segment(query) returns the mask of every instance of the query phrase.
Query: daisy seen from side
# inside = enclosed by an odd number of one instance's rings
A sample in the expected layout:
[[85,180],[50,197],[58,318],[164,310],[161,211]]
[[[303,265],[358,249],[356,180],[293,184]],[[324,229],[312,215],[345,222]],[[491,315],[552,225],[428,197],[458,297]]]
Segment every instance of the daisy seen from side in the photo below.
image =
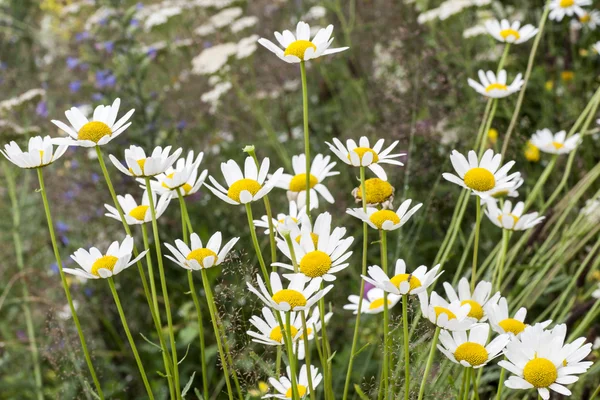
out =
[[497,75],[492,71],[488,71],[478,70],[479,82],[472,79],[468,79],[468,84],[476,91],[480,94],[486,97],[499,99],[507,97],[514,93],[518,92],[524,84],[524,81],[521,73],[517,74],[514,80],[511,84],[507,84],[507,74],[506,70],[500,70]]
[[398,229],[402,226],[422,207],[422,203],[419,203],[409,210],[412,200],[409,199],[404,201],[396,211],[383,209],[380,210],[373,207],[367,207],[366,212],[361,208],[348,209],[347,213],[367,223],[372,228],[380,230],[392,231]]
[[171,252],[173,256],[166,255],[166,257],[178,265],[185,269],[194,271],[209,268],[220,265],[225,259],[233,247],[239,239],[239,237],[235,237],[229,240],[226,244],[222,246],[222,236],[220,232],[215,232],[208,241],[205,246],[199,236],[195,233],[190,234],[190,247],[178,238],[175,242],[175,246],[165,243],[166,248]]
[[519,202],[513,207],[511,201],[506,200],[502,206],[502,209],[499,208],[497,203],[495,200],[491,200],[486,203],[485,213],[493,224],[501,228],[514,231],[521,231],[530,229],[542,222],[546,218],[543,216],[539,217],[537,212],[523,214],[524,208],[525,207],[523,202]]
[[[120,195],[117,196],[117,200],[128,225],[135,225],[147,223],[152,221],[152,214],[149,205],[149,200],[147,191],[143,191],[142,200],[139,206],[132,195],[128,194],[124,196]],[[157,219],[163,214],[170,202],[171,198],[171,193],[166,193],[161,195],[157,203],[157,194],[152,191],[153,201],[155,205],[156,217]],[[113,206],[109,204],[103,204],[108,211],[105,215],[116,220],[121,221],[120,215],[117,209]]]
[[394,295],[420,294],[426,292],[428,287],[440,276],[443,271],[439,272],[440,266],[439,264],[428,270],[426,266],[422,265],[412,272],[408,273],[404,260],[398,259],[395,265],[394,276],[390,279],[378,265],[368,267],[368,276],[360,275],[364,280],[378,288]]
[[449,359],[453,362],[467,368],[472,368],[476,369],[481,368],[498,356],[510,341],[510,336],[507,334],[503,334],[496,337],[488,344],[490,326],[486,323],[480,323],[471,327],[468,333],[463,331],[455,331],[451,333],[445,330],[441,331],[439,337],[440,344],[437,345],[438,349]]
[[4,146],[4,150],[0,150],[6,159],[20,168],[27,169],[38,168],[47,166],[54,162],[64,155],[68,147],[67,145],[59,145],[54,148],[53,139],[49,136],[42,137],[36,136],[29,139],[27,148],[24,152],[14,140]]

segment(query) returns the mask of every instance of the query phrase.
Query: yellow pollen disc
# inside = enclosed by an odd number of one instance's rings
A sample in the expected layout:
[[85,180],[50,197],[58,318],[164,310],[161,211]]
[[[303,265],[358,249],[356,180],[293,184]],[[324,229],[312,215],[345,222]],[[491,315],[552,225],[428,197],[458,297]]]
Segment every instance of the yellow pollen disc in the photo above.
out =
[[434,306],[434,310],[438,319],[441,314],[446,314],[448,318],[448,320],[456,319],[456,315],[451,311],[448,309],[444,307],[438,306]]
[[[365,181],[366,200],[367,204],[379,204],[384,202],[390,198],[394,194],[394,189],[392,185],[388,182],[382,180],[378,178],[370,178]],[[360,186],[356,194],[357,198],[362,200],[362,189]]]
[[300,262],[299,268],[301,272],[305,275],[311,278],[321,277],[328,272],[332,265],[332,261],[330,257],[325,252],[318,250],[317,250],[306,253]]
[[[141,170],[143,176],[144,172],[144,167],[146,160],[147,159],[139,159],[141,160],[137,160],[137,164],[138,164]],[[129,172],[133,174],[134,174],[134,172],[132,168],[129,168]]]
[[97,276],[100,276],[98,272],[101,269],[106,269],[112,272],[119,258],[110,255],[106,255],[96,260],[92,266],[90,273]]
[[309,327],[307,327],[307,336],[311,334],[313,331],[313,329]]
[[[373,150],[370,148],[361,147],[357,147],[352,150],[352,152],[357,153],[361,162],[364,155],[364,154],[368,153],[372,153],[373,157],[373,159],[372,163],[376,163],[379,161],[379,157],[377,153]],[[349,161],[351,159],[349,153],[348,157]]]
[[590,14],[588,13],[587,13],[580,17],[580,22],[585,23],[586,23],[590,22],[591,18]]
[[507,85],[498,83],[493,83],[486,87],[485,91],[488,92],[492,91],[493,90],[504,90],[504,91],[508,89]]
[[564,147],[564,144],[559,142],[553,141],[552,144],[555,149],[558,150]]
[[[306,395],[307,391],[307,389],[305,386],[301,385],[298,384],[297,387],[298,394],[300,398],[301,398]],[[286,393],[285,397],[288,398],[292,398],[292,388],[289,388]]]
[[488,353],[484,346],[480,344],[472,342],[465,342],[457,347],[454,353],[454,356],[457,361],[464,361],[468,362],[472,366],[478,366],[483,364],[487,361],[488,357]]
[[560,7],[565,8],[571,7],[572,6],[575,4],[575,0],[561,0],[560,3]]
[[213,256],[214,258],[214,262],[216,262],[218,258],[218,255],[213,251],[207,248],[200,248],[192,251],[191,251],[187,257],[187,260],[196,260],[200,265],[200,266],[204,268],[204,258],[208,257],[209,256]]
[[279,304],[283,302],[290,304],[291,309],[295,309],[297,307],[302,307],[307,304],[307,300],[301,292],[291,289],[283,289],[273,294],[272,299],[275,303]]
[[[378,298],[380,299],[376,299],[370,303],[369,308],[371,310],[373,310],[384,306],[384,299],[382,298]],[[392,303],[389,299],[388,302],[388,306],[391,306]]]
[[[277,327],[273,328],[269,336],[272,340],[282,343],[284,342],[283,340],[283,336],[282,331],[280,326],[275,326]],[[290,326],[292,337],[295,337],[298,332],[297,328],[293,326]]]
[[[316,234],[312,232],[310,233],[312,241],[316,249],[317,245],[318,247],[318,242],[319,236]],[[297,243],[300,243],[301,241],[301,235],[300,235],[295,239]]]
[[484,192],[493,189],[495,185],[495,178],[493,174],[487,169],[477,167],[479,168],[473,168],[468,171],[467,172],[464,177],[464,182],[466,186],[472,189],[480,192]]
[[[293,192],[300,192],[306,190],[306,173],[301,173],[303,174],[298,174],[294,176],[290,182],[289,190]],[[312,188],[318,184],[318,179],[314,175],[310,174],[310,188]]]
[[369,218],[369,219],[378,229],[382,229],[383,224],[387,221],[392,221],[393,225],[400,223],[400,219],[396,213],[392,211],[388,210],[380,210],[373,213]]
[[78,133],[78,140],[89,140],[98,143],[102,137],[112,135],[112,131],[110,127],[103,122],[95,121],[91,121],[82,126]]
[[500,32],[500,36],[504,39],[506,40],[509,36],[513,36],[515,40],[518,40],[520,37],[520,35],[518,31],[511,29],[505,29],[501,31]]
[[292,55],[297,57],[301,60],[304,60],[304,56],[305,52],[308,48],[312,48],[313,50],[317,49],[315,45],[311,42],[306,40],[298,40],[293,42],[286,48],[284,52],[284,56]]
[[141,205],[136,207],[129,212],[129,215],[139,221],[144,221],[146,213],[149,207],[149,206],[145,205]]
[[461,306],[467,304],[471,306],[468,316],[475,319],[480,320],[482,319],[484,315],[484,311],[480,304],[477,302],[473,300],[465,300],[461,302]]
[[527,160],[531,162],[538,162],[540,158],[540,153],[539,148],[538,148],[529,142],[528,141],[526,148],[524,152],[524,154]]
[[525,329],[526,325],[522,322],[512,318],[508,318],[499,322],[498,325],[507,333],[514,333],[512,334],[517,335],[519,334]]
[[257,181],[252,179],[244,178],[233,183],[228,190],[227,196],[237,202],[240,202],[240,195],[243,190],[250,192],[253,197],[261,188],[261,185]]
[[535,358],[526,364],[523,370],[523,375],[524,379],[536,388],[547,388],[558,378],[557,369],[551,361],[545,358]]
[[491,196],[497,199],[506,197],[509,193],[509,191],[507,190],[500,190]]
[[421,287],[422,284],[421,284],[420,280],[411,274],[398,274],[390,279],[390,280],[395,286],[399,288],[400,284],[403,282],[408,281],[410,286],[409,292],[419,287]]

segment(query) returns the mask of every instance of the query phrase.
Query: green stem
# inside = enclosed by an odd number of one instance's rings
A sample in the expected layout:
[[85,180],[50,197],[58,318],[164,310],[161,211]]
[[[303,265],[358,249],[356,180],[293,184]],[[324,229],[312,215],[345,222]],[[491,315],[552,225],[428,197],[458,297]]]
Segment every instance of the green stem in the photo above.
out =
[[86,362],[100,399],[104,400],[104,395],[94,369],[84,336],[72,299],[71,295],[64,271],[55,235],[53,223],[44,183],[42,169],[37,167],[38,178],[46,216],[52,245],[63,287],[79,337]]
[[[391,355],[390,349],[389,330],[389,307],[387,297],[388,293],[384,291],[383,328],[384,349],[383,372],[383,388],[384,392],[383,398],[387,400],[388,396],[389,378],[388,379],[389,371],[389,359]],[[381,230],[381,250],[382,268],[385,274],[387,274],[388,265],[387,256],[387,233],[385,230]]]
[[315,396],[312,378],[311,367],[311,358],[308,335],[308,328],[307,330],[305,311],[301,311],[301,316],[303,331],[303,337],[305,349],[305,362],[308,373],[307,375],[310,399],[315,400]]
[[595,390],[592,395],[591,394],[590,400],[594,400],[600,393],[600,384]]
[[[496,400],[501,400],[503,387],[504,385],[504,381],[505,371],[507,371],[503,368],[501,368],[499,381],[498,382],[498,387],[496,396]],[[504,360],[506,360],[506,357],[504,357]]]
[[112,294],[120,316],[121,321],[132,350],[135,359],[147,392],[150,399],[154,399],[151,387],[148,381],[144,367],[138,353],[137,347],[129,329],[121,304],[119,297],[114,284],[113,278],[109,276],[108,281]]
[[246,203],[245,205],[248,221],[250,231],[254,247],[259,263],[269,291],[271,288],[269,274],[267,270],[257,237],[255,228],[253,220],[253,216],[252,212],[251,203]]
[[506,43],[504,49],[503,53],[498,65],[497,72],[498,73],[502,70],[505,64],[511,45],[510,43]]
[[475,234],[473,250],[473,258],[471,278],[471,291],[473,292],[475,287],[476,281],[477,260],[478,256],[479,240],[481,220],[481,200],[479,196],[476,196],[476,217]]
[[422,400],[424,395],[427,378],[431,369],[433,362],[437,349],[437,343],[441,328],[440,327],[436,327],[431,346],[430,351],[425,369],[419,391],[418,400]]
[[286,343],[288,355],[288,358],[290,369],[292,389],[292,399],[300,399],[297,382],[296,361],[296,357],[293,351],[293,338],[291,330],[291,313],[289,310],[286,314],[285,330],[286,334]]
[[306,212],[310,219],[310,192],[311,188],[310,175],[311,164],[310,153],[310,139],[309,135],[308,112],[308,102],[307,83],[305,62],[301,61],[300,63],[303,99],[303,117],[304,137],[306,168],[305,172],[306,178]]
[[150,283],[150,287],[152,303],[156,315],[159,315],[159,309],[155,283],[153,267],[152,258],[149,242],[148,233],[145,223],[141,225],[144,247],[147,251],[146,254],[146,258],[148,270],[148,274]]
[[409,342],[408,319],[408,295],[403,295],[402,301],[403,335],[404,342],[405,374],[405,400],[409,400],[410,386],[410,359]]
[[470,385],[472,373],[472,368],[467,368],[466,374],[467,374],[465,390],[464,396],[464,400],[468,400],[469,398]]

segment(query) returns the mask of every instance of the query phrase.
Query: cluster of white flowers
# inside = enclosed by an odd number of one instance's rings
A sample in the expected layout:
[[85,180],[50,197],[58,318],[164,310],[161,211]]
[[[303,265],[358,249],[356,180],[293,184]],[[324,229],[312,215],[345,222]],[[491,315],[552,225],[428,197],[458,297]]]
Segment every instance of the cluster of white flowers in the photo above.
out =
[[38,100],[46,95],[46,90],[39,88],[35,89],[31,89],[25,92],[20,95],[0,102],[0,113],[9,112],[25,104]]
[[488,5],[493,2],[490,0],[447,0],[438,7],[419,14],[417,21],[422,24],[436,20],[446,20],[452,16],[460,13],[465,9],[471,7],[480,7]]

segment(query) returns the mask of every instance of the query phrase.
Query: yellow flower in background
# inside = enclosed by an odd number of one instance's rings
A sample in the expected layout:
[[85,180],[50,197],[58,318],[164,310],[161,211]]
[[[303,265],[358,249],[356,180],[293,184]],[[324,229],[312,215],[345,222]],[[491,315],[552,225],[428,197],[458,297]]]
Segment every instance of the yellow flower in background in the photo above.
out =
[[570,82],[574,79],[575,75],[573,71],[568,70],[564,70],[566,71],[561,72],[561,80],[564,82]]
[[545,89],[548,91],[552,91],[554,87],[554,81],[552,80],[550,80],[545,83]]
[[579,55],[582,57],[587,57],[589,55],[589,51],[586,49],[580,49],[579,51]]
[[531,162],[538,162],[540,158],[540,150],[534,145],[529,141],[528,141],[524,150],[524,154],[526,159]]
[[488,138],[491,143],[491,144],[495,145],[497,141],[498,136],[498,132],[496,129],[492,128],[488,131]]
[[250,389],[248,393],[250,396],[255,397],[261,397],[266,394],[267,394],[269,390],[269,386],[266,382],[262,381],[259,381],[256,388]]

